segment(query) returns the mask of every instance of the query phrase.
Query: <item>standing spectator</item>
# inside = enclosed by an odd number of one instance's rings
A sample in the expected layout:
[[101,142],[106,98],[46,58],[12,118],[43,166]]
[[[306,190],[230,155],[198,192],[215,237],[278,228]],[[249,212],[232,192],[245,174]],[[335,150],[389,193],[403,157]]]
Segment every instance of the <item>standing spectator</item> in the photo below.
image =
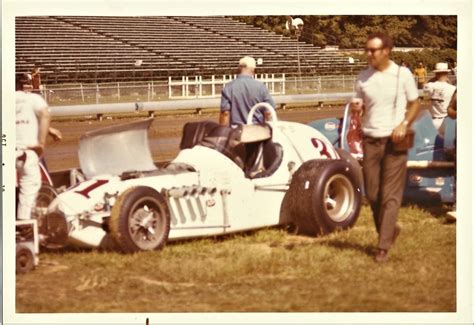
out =
[[414,71],[414,76],[415,76],[417,81],[417,85],[418,89],[423,89],[425,82],[426,84],[427,72],[422,62],[420,62],[419,61],[417,69],[416,67]]
[[351,103],[351,111],[356,114],[363,112],[362,119],[363,143],[363,167],[366,195],[371,207],[377,231],[379,235],[378,249],[374,259],[378,262],[384,262],[388,260],[388,252],[401,230],[397,223],[398,212],[401,205],[407,170],[407,151],[396,151],[394,145],[405,138],[408,129],[415,119],[419,111],[418,91],[413,77],[408,69],[399,66],[389,59],[393,45],[392,39],[386,34],[378,32],[369,36],[366,45],[369,67],[360,73],[355,85],[356,97]]
[[[265,85],[254,78],[256,65],[256,62],[254,58],[247,56],[240,59],[238,68],[240,73],[236,79],[226,84],[221,95],[221,111],[219,121],[220,125],[231,125],[246,124],[247,117],[250,110],[255,104],[262,102],[269,103],[272,107],[276,107],[274,101]],[[268,117],[268,112],[262,113],[258,110],[254,115],[254,123],[263,123]]]
[[454,81],[453,84],[456,85],[457,85],[457,62],[455,61],[454,60],[453,65],[452,72],[454,77]]
[[429,96],[431,101],[430,110],[432,117],[433,123],[441,136],[444,136],[444,129],[443,125],[444,120],[448,114],[448,107],[452,97],[456,89],[456,87],[450,84],[448,74],[452,70],[448,69],[448,63],[437,63],[434,70],[435,76],[434,80],[429,82],[424,86],[424,90]]
[[455,60],[453,63],[453,67],[452,71],[455,77],[457,77],[457,63]]
[[24,91],[23,87],[26,82],[21,76],[17,75],[16,82],[16,166],[18,177],[18,187],[19,193],[18,198],[19,202],[17,210],[17,218],[22,220],[31,218],[31,211],[35,204],[36,197],[41,186],[41,178],[39,166],[39,160],[43,153],[49,128],[50,118],[49,111],[46,103],[42,97],[36,94]]
[[401,64],[401,66],[407,68],[411,73],[411,71],[408,65],[405,61],[402,61]]
[[33,88],[32,92],[37,94],[41,95],[41,91],[40,89],[41,83],[40,68],[36,66],[35,66],[32,71],[31,76],[31,83]]
[[[457,91],[455,91],[452,97],[448,107],[448,116],[453,119],[457,119]],[[453,210],[448,212],[447,215],[448,221],[455,222],[457,213],[456,212],[456,201],[453,208]],[[457,144],[456,133],[455,131],[454,149],[453,153],[455,165],[455,168],[457,165],[457,159],[456,150]],[[454,175],[455,179],[453,188],[455,197],[456,197],[457,179],[456,175],[457,173],[455,171]]]

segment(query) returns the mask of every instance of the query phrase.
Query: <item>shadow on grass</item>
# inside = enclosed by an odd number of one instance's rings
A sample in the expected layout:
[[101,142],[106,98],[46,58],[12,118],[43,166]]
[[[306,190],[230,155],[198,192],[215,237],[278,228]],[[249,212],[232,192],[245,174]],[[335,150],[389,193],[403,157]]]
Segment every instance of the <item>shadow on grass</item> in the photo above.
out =
[[404,201],[402,205],[404,207],[410,207],[426,211],[431,214],[434,218],[442,220],[444,224],[452,224],[452,221],[449,221],[446,217],[448,212],[453,210],[453,205],[445,204],[438,202],[433,205],[433,201],[419,200],[411,200],[409,201]]
[[369,256],[373,256],[375,254],[376,250],[377,249],[373,246],[369,245],[363,245],[353,242],[342,241],[337,239],[334,239],[324,242],[325,245],[338,249],[345,250],[355,250],[365,254]]

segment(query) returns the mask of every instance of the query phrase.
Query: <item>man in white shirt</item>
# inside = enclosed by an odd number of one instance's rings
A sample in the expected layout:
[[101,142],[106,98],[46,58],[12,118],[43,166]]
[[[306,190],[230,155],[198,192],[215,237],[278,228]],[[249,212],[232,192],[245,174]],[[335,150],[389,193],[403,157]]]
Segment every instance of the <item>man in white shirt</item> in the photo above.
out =
[[432,116],[433,123],[441,136],[444,136],[444,120],[448,114],[448,110],[449,104],[454,93],[455,93],[456,87],[449,83],[448,73],[452,70],[448,69],[448,63],[437,63],[435,66],[435,76],[434,80],[427,83],[424,87],[424,92],[427,93],[431,100],[431,104],[429,109]]
[[31,218],[31,211],[35,204],[36,198],[41,185],[41,178],[39,166],[39,160],[43,153],[49,128],[50,120],[50,116],[47,104],[41,96],[33,93],[24,91],[23,86],[27,83],[21,76],[17,74],[16,83],[16,164],[18,188],[18,196],[17,219],[23,220]]
[[401,205],[407,170],[407,150],[403,151],[395,150],[394,144],[403,141],[409,127],[415,119],[419,111],[418,92],[416,83],[410,71],[405,67],[401,67],[390,60],[390,54],[394,43],[388,35],[381,33],[374,33],[368,37],[366,48],[368,59],[369,67],[360,73],[356,82],[356,97],[351,104],[351,109],[354,114],[362,113],[363,149],[363,167],[366,197],[370,203],[377,231],[379,235],[378,249],[375,259],[378,263],[388,261],[388,251],[395,241],[401,229],[396,223],[399,209]]

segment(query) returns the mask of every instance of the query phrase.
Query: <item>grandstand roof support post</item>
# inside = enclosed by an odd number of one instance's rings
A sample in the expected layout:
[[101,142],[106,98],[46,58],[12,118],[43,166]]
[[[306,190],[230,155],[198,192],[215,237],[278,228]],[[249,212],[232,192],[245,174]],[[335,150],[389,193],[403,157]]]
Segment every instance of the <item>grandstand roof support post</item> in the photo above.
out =
[[151,98],[151,86],[149,82],[147,85],[147,101],[150,102]]
[[100,84],[96,83],[96,104],[99,104],[99,94],[100,96],[99,91],[99,85]]
[[120,85],[118,81],[117,83],[117,93],[118,99],[120,102]]
[[153,79],[152,77],[151,84],[151,98],[154,99],[154,93],[155,95],[154,90],[154,84]]

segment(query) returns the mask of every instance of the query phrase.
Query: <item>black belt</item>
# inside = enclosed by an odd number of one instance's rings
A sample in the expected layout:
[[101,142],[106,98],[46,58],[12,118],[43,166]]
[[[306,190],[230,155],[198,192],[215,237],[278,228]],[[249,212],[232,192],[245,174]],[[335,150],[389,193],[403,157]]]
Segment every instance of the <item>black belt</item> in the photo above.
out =
[[446,117],[432,117],[432,119],[443,119]]

